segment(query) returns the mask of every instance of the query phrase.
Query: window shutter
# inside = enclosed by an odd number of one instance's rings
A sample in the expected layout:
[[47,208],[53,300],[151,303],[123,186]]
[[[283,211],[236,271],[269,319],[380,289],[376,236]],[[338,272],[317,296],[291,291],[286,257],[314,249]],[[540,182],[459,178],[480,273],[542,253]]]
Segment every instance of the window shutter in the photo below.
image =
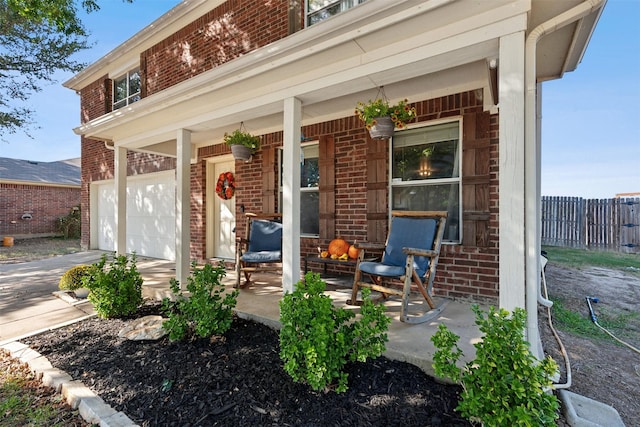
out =
[[490,213],[489,209],[490,157],[490,115],[487,111],[477,113],[468,113],[463,116],[463,155],[462,178],[463,206],[463,245],[468,246],[486,247],[489,243],[489,225]]
[[265,213],[275,213],[276,211],[277,182],[275,173],[277,166],[276,151],[274,147],[270,147],[261,149],[262,155],[262,187],[263,191],[262,196],[262,211]]
[[388,184],[387,179],[388,157],[388,151],[387,140],[367,140],[367,240],[370,242],[385,242],[387,233],[388,213]]
[[335,145],[333,135],[324,135],[319,138],[319,171],[320,175],[319,188],[319,235],[320,239],[333,239],[335,235]]

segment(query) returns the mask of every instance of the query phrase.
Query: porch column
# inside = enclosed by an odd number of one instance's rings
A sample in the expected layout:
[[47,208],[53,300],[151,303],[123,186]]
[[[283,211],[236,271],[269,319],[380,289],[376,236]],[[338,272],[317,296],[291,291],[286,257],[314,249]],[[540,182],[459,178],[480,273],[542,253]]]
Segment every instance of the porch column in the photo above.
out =
[[114,249],[117,255],[126,255],[126,213],[127,195],[126,191],[127,183],[127,148],[117,147],[114,148],[114,168],[115,178],[114,182],[115,198],[115,222]]
[[176,236],[175,248],[176,258],[176,278],[180,283],[181,289],[186,289],[187,281],[190,271],[190,182],[191,168],[190,164],[191,154],[191,132],[180,128],[177,132],[177,156],[176,179],[176,203],[175,210],[176,228],[175,232]]
[[525,94],[524,82],[525,78],[525,32],[517,32],[501,38],[499,52],[499,155],[499,306],[511,311],[516,307],[525,308],[525,195],[524,191],[525,173],[524,148]]
[[283,233],[283,244],[282,251],[283,267],[282,284],[284,293],[292,292],[294,284],[298,282],[300,277],[300,172],[301,109],[301,101],[294,97],[284,99],[283,148],[283,205],[282,209]]

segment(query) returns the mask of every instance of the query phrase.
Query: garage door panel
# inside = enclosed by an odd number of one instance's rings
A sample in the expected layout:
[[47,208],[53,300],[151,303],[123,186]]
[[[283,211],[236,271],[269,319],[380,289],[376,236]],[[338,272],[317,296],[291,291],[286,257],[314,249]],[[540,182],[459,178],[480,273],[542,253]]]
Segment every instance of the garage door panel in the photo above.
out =
[[[137,255],[171,260],[175,260],[175,173],[171,171],[147,176],[128,177],[127,182],[127,212],[126,251],[130,253],[134,251]],[[97,208],[91,212],[97,212],[96,224],[97,241],[99,249],[113,251],[115,247],[115,196],[114,183],[97,184]]]

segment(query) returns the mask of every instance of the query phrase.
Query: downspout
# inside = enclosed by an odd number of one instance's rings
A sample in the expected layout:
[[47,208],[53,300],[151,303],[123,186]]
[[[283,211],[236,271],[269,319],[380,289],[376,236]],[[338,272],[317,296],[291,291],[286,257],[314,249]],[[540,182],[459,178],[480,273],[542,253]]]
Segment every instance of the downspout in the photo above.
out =
[[527,327],[527,338],[531,345],[531,350],[538,358],[542,358],[543,354],[541,347],[538,326],[537,306],[540,295],[540,280],[541,276],[540,261],[541,244],[540,239],[540,213],[538,208],[541,195],[538,168],[539,163],[538,154],[536,105],[537,101],[536,60],[537,44],[541,38],[567,25],[575,22],[603,7],[606,0],[587,0],[582,3],[539,25],[528,35],[525,45],[525,181],[525,238],[527,250],[525,264],[526,309],[528,314]]

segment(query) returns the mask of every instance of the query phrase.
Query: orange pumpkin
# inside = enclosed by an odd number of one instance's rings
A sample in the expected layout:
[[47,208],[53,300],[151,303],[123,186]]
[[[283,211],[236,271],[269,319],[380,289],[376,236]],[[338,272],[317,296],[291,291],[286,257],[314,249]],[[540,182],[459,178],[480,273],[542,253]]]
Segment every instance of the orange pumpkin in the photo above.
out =
[[328,251],[330,255],[334,255],[341,256],[349,251],[350,244],[343,239],[338,238],[331,241],[328,247]]
[[348,254],[350,258],[355,259],[358,257],[360,250],[355,246],[355,242],[354,245],[351,245],[348,250]]

